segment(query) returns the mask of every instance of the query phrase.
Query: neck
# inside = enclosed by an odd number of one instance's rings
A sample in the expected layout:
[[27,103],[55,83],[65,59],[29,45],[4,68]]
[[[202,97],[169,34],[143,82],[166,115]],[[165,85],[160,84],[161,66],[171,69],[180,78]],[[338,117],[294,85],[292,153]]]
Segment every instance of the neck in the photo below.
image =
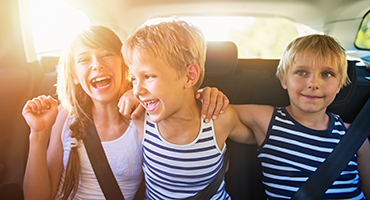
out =
[[322,110],[318,112],[311,112],[313,113],[303,111],[290,105],[286,107],[286,109],[289,113],[296,121],[305,126],[312,129],[317,130],[325,130],[329,128],[330,126],[330,119],[328,115],[326,114],[326,110]]
[[186,106],[182,107],[180,111],[174,114],[159,122],[158,123],[158,127],[159,131],[163,138],[172,143],[177,144],[187,144],[193,141],[198,135],[200,128],[201,120],[200,115],[201,103],[197,101],[192,102],[194,103],[190,103]]
[[94,103],[92,109],[92,113],[95,125],[98,127],[102,128],[107,127],[114,126],[123,122],[124,121],[125,122],[129,120],[125,118],[119,113],[119,111],[117,106],[118,105],[114,103],[108,104],[104,104]]

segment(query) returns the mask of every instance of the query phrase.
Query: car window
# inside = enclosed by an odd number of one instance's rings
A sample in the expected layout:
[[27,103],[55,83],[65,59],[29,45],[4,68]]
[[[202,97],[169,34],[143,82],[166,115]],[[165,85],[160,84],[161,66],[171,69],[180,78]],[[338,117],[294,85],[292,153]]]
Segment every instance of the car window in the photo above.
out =
[[[296,37],[318,32],[302,24],[296,23],[286,18],[272,17],[260,17],[238,16],[183,16],[178,18],[185,20],[201,28],[207,41],[232,41],[238,46],[238,58],[252,58],[275,59],[279,59],[286,45]],[[154,18],[147,21],[146,24],[158,23],[158,22],[167,20],[170,18]]]
[[364,17],[362,21],[355,40],[355,46],[360,49],[369,50],[370,50],[370,10]]
[[30,6],[31,22],[33,38],[36,53],[39,57],[41,53],[42,54],[54,54],[58,55],[64,49],[65,45],[77,31],[81,30],[84,27],[90,25],[90,20],[84,13],[77,9],[59,0],[30,0]]

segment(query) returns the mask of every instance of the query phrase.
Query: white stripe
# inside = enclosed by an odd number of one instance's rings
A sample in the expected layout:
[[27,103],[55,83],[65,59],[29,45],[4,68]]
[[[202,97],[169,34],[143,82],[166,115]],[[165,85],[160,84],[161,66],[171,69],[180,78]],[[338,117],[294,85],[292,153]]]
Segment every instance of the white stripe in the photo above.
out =
[[267,145],[269,144],[265,145],[264,144],[264,148],[267,148],[281,152],[296,156],[311,160],[319,162],[324,162],[325,160],[325,158],[321,158],[316,156],[313,156],[309,154],[302,153],[300,152],[287,149],[272,145]]
[[332,131],[332,133],[341,134],[339,135],[343,135],[347,132],[344,131],[340,131],[335,129]]
[[286,199],[290,199],[290,197],[284,196],[269,192],[270,191],[265,190],[265,191],[267,195],[272,197]]
[[357,187],[348,187],[350,188],[346,187],[348,188],[342,188],[328,189],[326,192],[326,194],[330,194],[345,193],[350,193],[356,191]]
[[300,171],[300,170],[290,167],[279,166],[277,165],[266,163],[265,162],[261,163],[262,166],[268,168],[276,170],[291,171]]
[[263,182],[265,185],[270,187],[279,189],[284,190],[296,192],[300,188],[288,186],[284,185],[271,183],[265,182]]
[[316,167],[314,167],[307,165],[296,162],[294,162],[294,161],[279,157],[270,155],[263,153],[262,153],[257,157],[262,157],[274,160],[288,164],[299,167],[303,168],[310,171],[315,171],[316,169]]
[[345,185],[350,184],[348,185],[353,184],[357,184],[359,181],[359,176],[357,173],[356,175],[353,179],[345,181],[340,181],[336,180],[333,184],[334,185]]
[[280,117],[276,116],[275,119],[277,121],[279,121],[287,124],[294,125],[294,123],[293,122],[289,120],[281,119]]
[[287,115],[283,112],[281,111],[283,110],[278,109],[277,112],[278,113],[283,116],[285,116]]
[[280,180],[294,181],[299,182],[303,182],[307,181],[308,177],[293,177],[283,176],[275,175],[267,173],[263,173],[264,176],[266,177],[275,179]]
[[292,130],[285,128],[279,126],[273,125],[272,129],[292,134],[292,135],[296,135],[302,137],[319,141],[326,142],[337,143],[341,140],[337,139],[331,138],[326,138],[315,136],[301,132]]
[[328,148],[316,146],[300,142],[299,141],[293,140],[278,136],[270,136],[269,139],[270,139],[287,143],[302,147],[317,151],[330,153],[334,150],[332,148]]

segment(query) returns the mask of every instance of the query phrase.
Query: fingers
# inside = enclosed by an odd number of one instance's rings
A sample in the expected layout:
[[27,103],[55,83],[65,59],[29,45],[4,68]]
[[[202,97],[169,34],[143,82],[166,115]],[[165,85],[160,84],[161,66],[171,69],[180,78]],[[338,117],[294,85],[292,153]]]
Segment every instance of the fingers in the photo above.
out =
[[139,106],[140,108],[139,103],[135,98],[132,92],[132,90],[129,90],[121,97],[118,104],[119,110],[120,113],[124,116],[128,118],[131,118],[133,114],[135,117],[139,112],[140,114],[140,109],[136,112],[135,112]]
[[42,95],[40,96],[39,96],[27,101],[25,106],[24,107],[24,112],[32,112],[36,114],[41,114],[49,110],[53,107],[57,107],[57,102],[53,98],[49,96]]
[[210,102],[210,96],[211,88],[209,87],[207,87],[200,90],[198,90],[198,92],[196,96],[197,99],[201,99],[202,101],[201,117],[207,122],[209,122],[210,117],[209,115],[207,119],[207,115]]
[[224,113],[226,110],[226,109],[229,105],[229,101],[227,97],[226,97],[221,91],[217,98],[217,103],[216,108],[212,117],[212,119],[217,119],[219,115],[220,114]]
[[203,119],[208,123],[210,120],[213,114],[216,107],[216,104],[218,97],[219,92],[217,88],[213,88],[207,87],[203,89],[202,94],[203,101],[201,114],[202,114]]
[[145,108],[140,104],[139,104],[136,109],[135,109],[131,115],[131,119],[137,119],[145,110]]
[[220,91],[216,88],[204,87],[206,88],[202,89],[201,94],[197,94],[195,98],[203,98],[203,101],[201,113],[202,117],[205,121],[205,122],[209,122],[211,118],[215,120],[216,119],[218,118],[219,114],[221,114],[225,111],[229,104],[229,101],[227,97]]

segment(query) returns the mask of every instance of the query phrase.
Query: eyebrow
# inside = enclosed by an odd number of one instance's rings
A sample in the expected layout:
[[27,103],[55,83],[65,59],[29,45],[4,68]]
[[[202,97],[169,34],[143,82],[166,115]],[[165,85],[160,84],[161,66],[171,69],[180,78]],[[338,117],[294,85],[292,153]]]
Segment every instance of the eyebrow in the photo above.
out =
[[82,56],[90,54],[86,51],[84,51],[82,52],[77,54],[77,56]]

